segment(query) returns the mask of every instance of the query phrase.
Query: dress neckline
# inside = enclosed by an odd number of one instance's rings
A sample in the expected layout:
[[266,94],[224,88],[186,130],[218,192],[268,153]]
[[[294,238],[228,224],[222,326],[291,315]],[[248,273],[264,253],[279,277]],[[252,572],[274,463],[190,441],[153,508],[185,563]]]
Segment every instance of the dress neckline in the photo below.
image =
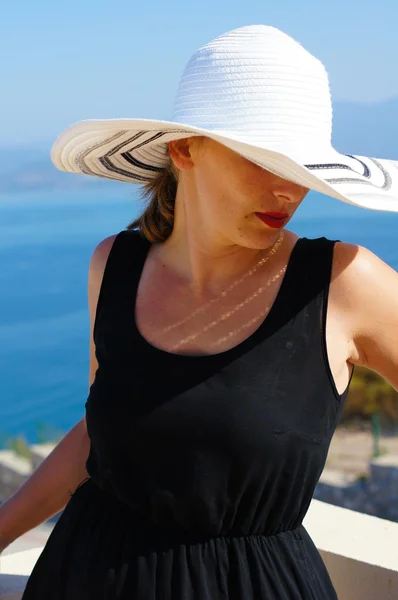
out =
[[152,344],[142,335],[137,325],[136,316],[136,311],[137,293],[141,277],[151,244],[148,240],[144,239],[140,236],[143,243],[142,251],[140,254],[140,261],[135,272],[135,280],[133,286],[132,316],[133,326],[135,334],[146,351],[169,360],[172,359],[184,361],[197,361],[214,360],[229,357],[243,353],[248,349],[254,346],[265,337],[267,332],[271,329],[273,318],[284,301],[285,296],[295,263],[299,253],[299,249],[302,243],[305,238],[301,237],[297,239],[291,251],[282,281],[276,297],[269,311],[255,331],[246,338],[234,346],[221,352],[206,354],[185,354],[173,352],[163,349]]

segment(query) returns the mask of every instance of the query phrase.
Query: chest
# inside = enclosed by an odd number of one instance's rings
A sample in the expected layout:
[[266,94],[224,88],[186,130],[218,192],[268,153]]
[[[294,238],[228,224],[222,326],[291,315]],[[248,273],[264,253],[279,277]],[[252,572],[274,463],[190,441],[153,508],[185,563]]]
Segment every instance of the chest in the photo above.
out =
[[[286,271],[286,267],[273,270],[267,277],[260,274],[256,276],[248,276],[226,289],[224,293],[207,298],[199,302],[182,286],[175,284],[160,274],[154,286],[152,278],[143,276],[139,285],[134,313],[135,323],[142,337],[155,347],[169,352],[193,355],[207,355],[225,352],[241,343],[255,333],[260,326],[269,318],[273,318],[278,311],[278,304],[281,287]],[[353,369],[349,359],[352,350],[347,325],[341,318],[334,301],[339,292],[338,283],[332,278],[328,295],[326,315],[323,321],[320,333],[323,338],[326,366],[330,370],[337,392],[341,395],[346,389]]]
[[167,352],[180,353],[191,355],[203,355],[216,354],[227,351],[250,337],[267,318],[272,310],[276,310],[276,304],[286,270],[286,265],[278,270],[274,268],[271,272],[254,274],[249,273],[234,281],[217,293],[208,293],[199,299],[184,286],[159,272],[155,276],[143,274],[138,287],[134,313],[135,324],[140,333],[150,344]]

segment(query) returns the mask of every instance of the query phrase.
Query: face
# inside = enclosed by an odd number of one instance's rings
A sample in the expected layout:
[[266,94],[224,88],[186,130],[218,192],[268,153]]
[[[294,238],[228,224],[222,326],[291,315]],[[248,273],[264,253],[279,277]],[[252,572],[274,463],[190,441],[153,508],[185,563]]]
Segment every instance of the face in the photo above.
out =
[[[169,147],[172,159],[181,172],[180,183],[188,192],[189,204],[186,209],[192,221],[211,232],[241,246],[253,248],[262,248],[272,243],[293,215],[309,190],[275,175],[251,162],[224,146],[209,138],[195,137],[171,143]],[[277,228],[271,226],[259,218],[268,212],[287,213],[287,219]]]

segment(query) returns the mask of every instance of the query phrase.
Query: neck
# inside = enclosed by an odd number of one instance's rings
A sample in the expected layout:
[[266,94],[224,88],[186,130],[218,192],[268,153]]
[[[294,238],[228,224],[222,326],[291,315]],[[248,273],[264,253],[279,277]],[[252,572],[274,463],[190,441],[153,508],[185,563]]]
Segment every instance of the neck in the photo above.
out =
[[172,233],[168,239],[157,247],[157,257],[167,268],[171,269],[198,300],[204,300],[211,296],[218,295],[235,280],[251,269],[255,267],[257,263],[269,253],[276,240],[272,244],[270,248],[262,249],[243,247],[224,237],[210,226],[204,224],[194,207],[200,204],[196,202],[195,191],[188,186],[179,185],[176,198],[174,224]]

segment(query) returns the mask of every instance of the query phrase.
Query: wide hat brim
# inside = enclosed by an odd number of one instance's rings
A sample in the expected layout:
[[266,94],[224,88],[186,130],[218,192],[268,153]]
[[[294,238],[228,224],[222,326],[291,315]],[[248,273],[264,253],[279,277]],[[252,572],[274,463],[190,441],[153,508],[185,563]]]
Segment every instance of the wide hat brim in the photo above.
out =
[[310,189],[353,205],[374,210],[398,212],[398,161],[342,154],[338,152],[330,145],[319,147],[315,144],[297,147],[282,141],[271,146],[256,139],[251,140],[250,135],[222,130],[210,130],[169,121],[141,119],[111,119],[107,120],[85,120],[72,125],[59,136],[52,147],[51,158],[57,168],[64,171],[133,183],[142,184],[150,181],[169,164],[167,145],[172,140],[198,135],[211,138],[272,173]]

